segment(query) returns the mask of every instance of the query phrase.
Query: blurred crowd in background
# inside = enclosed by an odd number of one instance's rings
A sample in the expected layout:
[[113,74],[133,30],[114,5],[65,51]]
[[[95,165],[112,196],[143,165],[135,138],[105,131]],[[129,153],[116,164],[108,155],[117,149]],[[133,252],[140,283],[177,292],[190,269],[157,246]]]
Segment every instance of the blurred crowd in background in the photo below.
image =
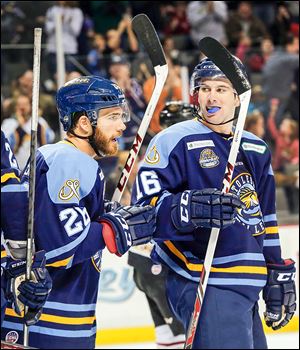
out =
[[160,122],[160,113],[168,101],[179,101],[184,99],[182,67],[187,67],[189,78],[194,67],[202,57],[198,47],[199,40],[208,35],[218,40],[243,61],[246,66],[252,86],[252,96],[245,128],[265,140],[273,152],[273,167],[277,184],[284,189],[289,213],[299,213],[299,130],[299,1],[167,1],[161,2],[139,1],[1,1],[1,127],[11,141],[13,148],[22,169],[29,154],[32,85],[33,29],[39,27],[43,28],[38,141],[39,145],[58,141],[61,137],[55,98],[57,87],[55,20],[56,12],[62,15],[62,39],[65,56],[66,81],[82,75],[99,75],[115,81],[125,92],[131,111],[131,120],[120,142],[122,153],[115,159],[105,160],[103,166],[111,172],[131,146],[151,95],[155,81],[154,71],[149,59],[140,46],[131,26],[131,18],[139,13],[147,13],[159,35],[168,61],[169,74],[149,128],[144,144],[145,147],[152,137],[164,127]]

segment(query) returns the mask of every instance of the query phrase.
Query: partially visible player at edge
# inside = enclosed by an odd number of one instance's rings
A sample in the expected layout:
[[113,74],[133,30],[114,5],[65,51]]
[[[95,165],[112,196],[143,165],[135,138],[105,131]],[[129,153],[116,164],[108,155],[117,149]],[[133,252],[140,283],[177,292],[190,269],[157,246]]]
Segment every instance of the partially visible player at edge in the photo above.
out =
[[[66,138],[58,143],[39,147],[36,156],[35,236],[36,250],[46,250],[47,268],[54,283],[39,322],[35,325],[29,328],[29,345],[37,348],[60,349],[64,348],[79,349],[94,349],[97,329],[95,313],[101,264],[102,251],[106,245],[111,252],[122,256],[133,244],[148,242],[153,235],[155,224],[155,209],[150,206],[134,206],[120,207],[113,212],[105,213],[104,196],[104,177],[96,159],[101,156],[115,154],[118,150],[118,140],[125,128],[125,122],[129,120],[129,112],[123,91],[115,84],[108,80],[94,76],[85,76],[68,81],[57,93],[57,106],[62,124],[66,133]],[[20,344],[23,340],[22,320],[8,307],[2,329],[2,340],[12,330],[18,334]]]
[[3,320],[8,299],[12,304],[14,310],[19,316],[24,309],[24,305],[29,306],[29,311],[26,315],[26,323],[29,325],[36,323],[41,315],[42,307],[46,301],[52,285],[50,277],[45,267],[45,252],[40,251],[35,254],[32,267],[35,283],[32,280],[20,283],[26,272],[26,238],[28,214],[28,186],[20,180],[20,170],[16,159],[12,151],[9,142],[1,129],[1,235],[1,269],[1,327]]
[[[273,172],[271,166],[271,154],[265,142],[248,132],[243,132],[229,193],[224,195],[217,189],[221,189],[233,135],[235,114],[240,102],[237,93],[222,71],[209,58],[205,58],[195,67],[191,80],[191,93],[197,104],[198,117],[193,120],[176,124],[159,133],[150,143],[143,163],[140,168],[134,188],[132,202],[155,205],[157,217],[156,230],[168,233],[170,239],[163,242],[157,240],[152,255],[153,260],[167,265],[170,269],[167,279],[167,295],[169,302],[178,318],[182,321],[187,331],[194,305],[195,298],[210,233],[213,226],[221,229],[213,261],[207,288],[193,345],[194,349],[255,348],[262,349],[268,347],[259,315],[257,303],[261,289],[266,305],[265,319],[268,326],[276,330],[287,324],[294,314],[296,307],[295,285],[294,281],[295,271],[294,260],[282,260],[275,206],[275,188]],[[243,64],[235,57],[237,65],[246,76]]]

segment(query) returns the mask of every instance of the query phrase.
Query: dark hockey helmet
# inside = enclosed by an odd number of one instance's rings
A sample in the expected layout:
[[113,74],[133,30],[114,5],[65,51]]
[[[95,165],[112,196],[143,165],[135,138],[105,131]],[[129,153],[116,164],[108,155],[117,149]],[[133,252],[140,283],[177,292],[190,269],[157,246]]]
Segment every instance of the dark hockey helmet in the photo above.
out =
[[97,126],[98,111],[102,109],[118,106],[122,108],[123,112],[123,121],[127,123],[130,119],[129,109],[123,91],[118,85],[107,79],[97,76],[81,76],[83,77],[76,78],[68,82],[58,90],[56,97],[57,107],[59,113],[59,117],[65,131],[69,130],[72,124],[72,119],[75,112],[85,112],[90,121],[92,126]]
[[[227,79],[226,75],[218,68],[210,58],[203,58],[198,65],[196,65],[192,74],[190,81],[190,94],[192,97],[199,88],[201,84],[202,79],[215,79],[220,78]],[[233,55],[234,58],[238,66],[241,70],[245,77],[247,78],[247,75],[246,70],[243,64],[240,60],[240,59]]]
[[182,101],[168,101],[163,109],[160,113],[160,124],[165,127],[169,127],[171,125],[182,121],[189,120],[193,118],[195,114],[195,108],[192,104],[186,103]]

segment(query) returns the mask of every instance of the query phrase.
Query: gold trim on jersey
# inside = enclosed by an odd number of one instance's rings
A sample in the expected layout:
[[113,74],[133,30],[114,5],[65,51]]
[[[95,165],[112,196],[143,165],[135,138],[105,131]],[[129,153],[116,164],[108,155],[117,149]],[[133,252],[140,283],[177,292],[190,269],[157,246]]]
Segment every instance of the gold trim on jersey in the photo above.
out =
[[[213,267],[211,268],[211,272],[222,273],[249,273],[262,274],[266,275],[267,273],[267,269],[266,267],[254,266],[235,266],[231,267],[227,267],[221,268]],[[187,268],[192,271],[198,271],[202,272],[203,264],[196,264],[190,263],[187,259],[174,245],[174,244],[169,241],[164,241],[164,243],[171,251],[171,252],[184,262]]]
[[[40,318],[40,321],[53,322],[51,323],[68,324],[78,325],[85,324],[93,324],[96,318],[95,316],[83,317],[69,317],[61,316],[46,314],[43,313]],[[17,315],[12,308],[6,308],[5,314],[9,316],[18,317],[23,317],[23,315],[21,316]]]
[[154,207],[155,206],[157,202],[159,197],[157,196],[156,196],[152,198],[150,202],[150,205]]
[[47,267],[52,266],[50,267],[54,267],[67,266],[69,262],[73,257],[73,254],[71,257],[65,258],[67,259],[57,261],[53,263],[46,264]]
[[11,173],[7,173],[1,176],[1,184],[5,183],[7,180],[15,178],[16,179],[20,182],[20,180],[18,176],[13,172]]
[[279,233],[278,228],[278,226],[274,226],[272,227],[266,227],[266,234],[277,234]]

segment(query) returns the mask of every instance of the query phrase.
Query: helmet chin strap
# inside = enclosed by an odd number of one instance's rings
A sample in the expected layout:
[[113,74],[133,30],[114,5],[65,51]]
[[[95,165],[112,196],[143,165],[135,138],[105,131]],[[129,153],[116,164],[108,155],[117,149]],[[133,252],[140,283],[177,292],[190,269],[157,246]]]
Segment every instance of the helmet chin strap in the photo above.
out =
[[218,126],[219,125],[223,125],[228,123],[238,118],[238,116],[236,116],[229,120],[221,123],[213,123],[207,120],[201,115],[199,114],[197,108],[195,112],[196,117],[200,120],[202,120],[209,124]]

